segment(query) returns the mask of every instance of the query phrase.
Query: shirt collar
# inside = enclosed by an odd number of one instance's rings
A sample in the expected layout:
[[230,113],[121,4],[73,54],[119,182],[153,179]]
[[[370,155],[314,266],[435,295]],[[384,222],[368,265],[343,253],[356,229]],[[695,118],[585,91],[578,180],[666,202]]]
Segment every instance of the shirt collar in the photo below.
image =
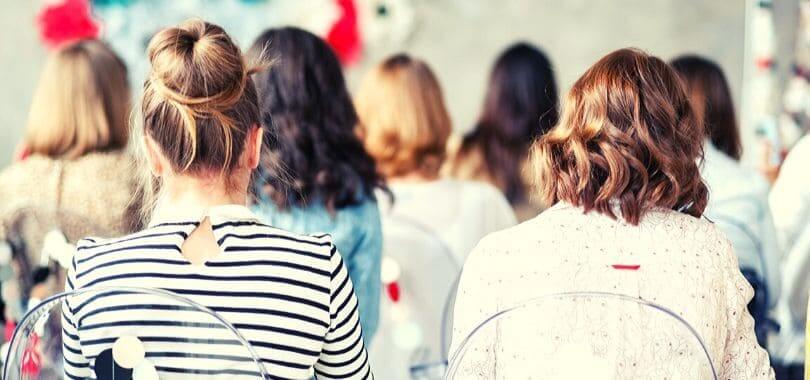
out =
[[208,217],[212,224],[218,224],[229,221],[247,221],[260,222],[259,218],[245,205],[231,204],[202,207],[182,207],[158,206],[155,210],[149,224],[150,227],[160,224],[169,223],[177,223],[200,222]]

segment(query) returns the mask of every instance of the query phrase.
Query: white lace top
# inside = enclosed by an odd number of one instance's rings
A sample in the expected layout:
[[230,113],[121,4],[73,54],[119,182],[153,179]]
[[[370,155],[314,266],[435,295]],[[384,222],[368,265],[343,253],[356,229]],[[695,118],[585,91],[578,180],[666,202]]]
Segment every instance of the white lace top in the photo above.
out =
[[[597,291],[618,293],[654,302],[672,310],[692,326],[704,341],[720,379],[774,379],[767,352],[757,345],[753,327],[753,320],[746,307],[754,292],[740,272],[730,243],[710,222],[672,211],[664,210],[648,213],[637,227],[594,212],[586,214],[579,208],[560,203],[534,219],[484,238],[470,255],[464,267],[455,307],[451,353],[455,352],[464,338],[486,318],[517,303],[547,294],[577,291]],[[584,357],[577,365],[608,361],[611,368],[618,368],[611,378],[704,378],[696,367],[672,365],[684,351],[658,338],[676,336],[675,324],[650,323],[636,328],[652,333],[632,337],[611,346],[609,341],[593,353],[599,360]],[[484,345],[471,345],[457,379],[499,379],[526,378],[514,372],[527,362],[554,364],[551,354],[559,355],[555,347],[543,354],[544,345],[527,333],[517,334],[497,330],[497,335],[486,337]],[[542,312],[525,327],[541,330],[545,319],[561,314],[561,319],[572,318],[572,313],[558,309]],[[591,330],[596,322],[604,325],[606,332],[617,328],[599,317],[582,322]],[[611,347],[621,346],[622,353],[616,356]],[[621,355],[631,351],[633,361]]]

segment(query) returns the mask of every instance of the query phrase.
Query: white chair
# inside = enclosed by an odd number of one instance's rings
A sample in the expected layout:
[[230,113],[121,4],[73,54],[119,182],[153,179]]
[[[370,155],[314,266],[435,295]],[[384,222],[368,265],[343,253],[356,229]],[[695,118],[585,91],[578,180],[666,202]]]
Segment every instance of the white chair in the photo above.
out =
[[446,379],[661,379],[716,379],[716,372],[708,352],[700,336],[684,319],[662,306],[636,298],[617,294],[592,292],[578,292],[547,295],[507,308],[483,321],[459,344],[450,361]]
[[384,251],[383,277],[392,275],[388,272],[395,271],[396,285],[399,291],[398,299],[393,299],[387,284],[383,284],[380,306],[380,323],[369,353],[376,378],[390,380],[421,379],[441,379],[446,368],[447,353],[451,331],[453,302],[461,265],[440,237],[417,222],[404,217],[388,216],[383,221]]
[[[28,379],[59,379],[68,378],[64,373],[61,319],[63,304],[90,309],[78,326],[82,355],[93,357],[90,368],[102,379],[123,376],[138,379],[151,379],[192,378],[197,374],[213,375],[218,378],[230,378],[237,375],[259,378],[268,378],[261,360],[247,339],[223,317],[203,305],[170,292],[158,289],[127,287],[90,287],[54,295],[30,310],[18,325],[4,358],[3,378],[7,380]],[[133,315],[132,320],[110,317],[117,314],[104,315],[112,309],[125,310]],[[183,334],[171,335],[171,331],[182,331],[183,328],[197,330],[199,334]]]

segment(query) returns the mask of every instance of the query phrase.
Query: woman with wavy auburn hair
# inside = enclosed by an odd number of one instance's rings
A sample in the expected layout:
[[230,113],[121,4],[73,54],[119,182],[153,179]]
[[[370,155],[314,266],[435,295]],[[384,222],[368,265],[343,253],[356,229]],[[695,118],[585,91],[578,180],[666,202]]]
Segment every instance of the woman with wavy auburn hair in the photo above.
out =
[[[773,379],[767,353],[757,345],[752,319],[746,307],[753,291],[740,272],[730,243],[702,214],[707,202],[707,191],[699,172],[704,134],[676,73],[662,60],[638,50],[621,49],[600,59],[574,84],[565,100],[560,123],[534,145],[535,162],[541,195],[554,206],[534,219],[484,238],[466,261],[457,296],[451,354],[477,325],[503,308],[546,294],[582,291],[612,292],[654,302],[678,313],[702,338],[720,378]],[[698,369],[683,365],[682,348],[645,349],[651,337],[642,337],[636,342],[615,342],[618,354],[599,357],[614,366],[618,378],[648,377],[652,374],[682,373],[684,378],[694,378]],[[488,346],[468,349],[465,378],[515,378],[513,371],[524,353],[533,352],[530,340],[510,341],[502,336],[478,338]],[[621,366],[621,360],[631,358],[642,366]],[[555,318],[553,310],[539,318]],[[532,360],[554,360],[541,357]]]

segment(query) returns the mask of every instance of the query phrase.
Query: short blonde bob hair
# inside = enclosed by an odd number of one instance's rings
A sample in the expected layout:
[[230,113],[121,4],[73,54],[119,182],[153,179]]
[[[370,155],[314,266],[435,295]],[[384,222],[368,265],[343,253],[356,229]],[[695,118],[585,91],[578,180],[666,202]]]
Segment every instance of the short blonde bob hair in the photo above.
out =
[[647,212],[656,208],[676,210],[695,216],[701,216],[707,204],[707,189],[701,178],[699,164],[702,159],[703,129],[696,117],[676,72],[660,59],[635,49],[621,49],[602,58],[579,78],[568,94],[559,124],[535,144],[534,158],[541,194],[547,203],[562,201],[616,218],[616,207],[627,222],[636,226]]
[[445,106],[440,86],[433,72],[425,62],[403,54],[397,54],[387,59],[377,66],[364,78],[356,95],[355,103],[360,121],[360,134],[370,155],[377,161],[378,167],[382,175],[389,178],[419,172],[428,176],[437,176],[445,157],[447,141],[451,132],[451,122]]
[[127,80],[127,71],[124,63],[108,46],[98,40],[83,40],[63,47],[51,54],[42,73],[32,101],[23,143],[28,152],[56,158],[74,159],[90,152],[114,150],[126,147],[129,136],[130,91]]

